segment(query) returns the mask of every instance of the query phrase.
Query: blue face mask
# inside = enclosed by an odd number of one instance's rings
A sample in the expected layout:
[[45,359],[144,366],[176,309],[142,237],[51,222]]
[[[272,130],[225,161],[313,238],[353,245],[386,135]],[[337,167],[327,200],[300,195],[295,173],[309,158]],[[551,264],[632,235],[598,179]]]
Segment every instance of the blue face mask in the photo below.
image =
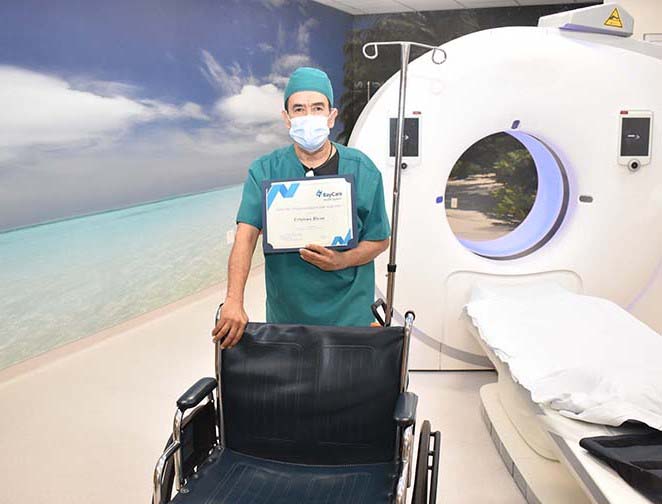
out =
[[303,149],[308,152],[314,152],[318,150],[323,146],[329,135],[330,131],[328,127],[328,117],[323,115],[306,115],[297,117],[291,119],[291,127],[289,131],[290,137]]

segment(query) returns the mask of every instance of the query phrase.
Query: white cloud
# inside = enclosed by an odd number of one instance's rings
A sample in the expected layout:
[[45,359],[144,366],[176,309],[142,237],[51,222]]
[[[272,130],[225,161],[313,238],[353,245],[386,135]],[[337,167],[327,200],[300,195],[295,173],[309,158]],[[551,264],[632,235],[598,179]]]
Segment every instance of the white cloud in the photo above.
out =
[[283,135],[279,135],[275,133],[271,132],[267,132],[263,133],[258,133],[255,138],[257,142],[263,144],[268,145],[273,144],[275,145],[282,144],[283,140]]
[[268,75],[265,80],[269,82],[282,89],[286,87],[289,77],[287,76],[275,73],[271,73],[273,74]]
[[274,8],[278,8],[283,6],[287,4],[289,0],[261,0],[262,3],[268,7]]
[[313,62],[309,56],[305,54],[284,54],[275,60],[272,65],[272,71],[265,79],[266,81],[275,85],[282,89],[285,88],[289,79],[289,75],[297,68],[303,66],[314,66]]
[[263,42],[258,44],[258,48],[263,52],[272,52],[276,49],[270,44],[266,43]]
[[281,23],[279,23],[277,33],[277,37],[276,39],[277,43],[277,47],[280,51],[281,50],[286,46],[288,33],[284,28]]
[[183,119],[187,118],[201,120],[208,120],[209,118],[203,111],[201,107],[197,103],[188,102],[181,106],[172,105],[155,100],[141,100],[138,102],[146,107],[144,120],[151,119]]
[[201,72],[214,88],[226,95],[238,93],[242,87],[242,71],[240,65],[236,62],[227,69],[220,65],[211,53],[203,49],[201,52],[204,66],[200,67]]
[[[162,138],[163,145],[168,145],[170,150],[184,152],[193,152],[208,156],[215,156],[219,159],[228,160],[229,164],[225,165],[219,165],[219,175],[224,176],[226,171],[238,170],[244,173],[249,163],[258,157],[276,148],[287,145],[289,136],[283,122],[274,122],[256,125],[251,125],[250,129],[243,128],[238,124],[222,124],[189,132],[185,132],[181,130],[171,132]],[[244,166],[240,166],[239,157],[245,160]]]
[[[82,77],[68,79],[0,65],[0,172],[0,229],[6,228],[168,196],[176,192],[194,192],[225,184],[243,182],[249,163],[259,156],[289,142],[287,131],[280,118],[282,107],[282,89],[262,79],[260,83],[236,65],[223,69],[209,53],[203,51],[201,64],[218,89],[218,102],[208,110],[195,103],[174,104],[141,97],[143,89],[128,84]],[[181,119],[203,120],[193,128],[182,126]],[[155,124],[150,128],[132,129],[136,124]],[[41,181],[35,188],[34,179]]]
[[145,107],[139,103],[123,97],[105,97],[82,91],[72,89],[67,82],[59,78],[11,67],[2,66],[0,70],[0,109],[2,113],[0,120],[0,147],[17,147],[33,144],[59,144],[92,139],[109,131],[122,129],[133,122],[140,120],[145,111]]
[[272,68],[273,73],[283,75],[288,75],[297,68],[303,66],[310,66],[312,62],[311,58],[306,54],[299,53],[301,54],[286,54],[281,56],[274,61]]
[[220,100],[216,105],[216,109],[225,118],[231,121],[244,125],[250,125],[272,123],[280,121],[280,112],[283,108],[283,93],[274,84],[266,84],[261,86],[249,85],[245,85],[239,94]]
[[[124,84],[107,82],[93,81],[87,85],[81,80],[76,81],[79,89],[74,89],[70,83],[61,78],[14,67],[0,65],[0,150],[5,161],[14,157],[22,149],[33,145],[51,149],[75,146],[87,146],[122,134],[134,124],[148,121],[185,118],[204,119],[204,114],[198,105],[189,102],[182,107],[154,100],[137,100],[117,95],[120,90],[127,89]],[[103,96],[79,88],[95,89],[103,88],[113,96]]]
[[298,29],[297,36],[297,44],[300,51],[307,51],[310,45],[310,41],[311,31],[319,25],[318,21],[314,18],[308,18],[304,23],[300,24]]
[[[274,52],[276,56],[272,63],[270,74],[259,80],[245,74],[237,63],[224,67],[206,50],[201,50],[203,66],[200,68],[205,76],[224,98],[216,102],[215,109],[226,121],[243,125],[253,125],[279,122],[278,111],[282,110],[283,104],[282,90],[286,87],[290,74],[296,69],[303,66],[314,66],[314,62],[308,54],[311,32],[320,24],[315,18],[310,18],[300,24],[295,32],[287,33],[279,23],[278,28],[276,46],[265,43],[258,44],[258,48],[264,52]],[[282,53],[288,38],[295,38],[298,53]]]
[[113,97],[120,96],[127,97],[136,96],[140,88],[137,86],[131,84],[119,82],[97,80],[81,77],[70,79],[69,84],[72,89],[89,92],[104,97]]
[[201,106],[195,103],[191,102],[187,102],[181,107],[181,111],[185,113],[185,115],[191,118],[198,119],[208,119],[207,115],[203,111]]
[[[261,80],[275,85],[281,88],[285,88],[291,73],[297,68],[303,66],[316,66],[308,53],[313,30],[319,25],[319,21],[314,18],[309,18],[300,24],[295,32],[287,32],[280,23],[278,27],[275,47],[265,43],[257,44],[262,51],[274,52],[276,57],[272,63],[270,74]],[[288,39],[295,42],[298,53],[285,53],[284,50],[287,46]]]

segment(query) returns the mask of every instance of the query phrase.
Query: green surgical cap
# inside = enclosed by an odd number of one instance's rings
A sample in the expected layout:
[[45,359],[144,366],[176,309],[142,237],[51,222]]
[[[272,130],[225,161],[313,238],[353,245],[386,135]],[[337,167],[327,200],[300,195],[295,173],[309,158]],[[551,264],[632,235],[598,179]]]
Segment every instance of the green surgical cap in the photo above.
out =
[[315,91],[320,93],[327,97],[331,108],[333,105],[333,92],[331,83],[326,73],[318,69],[309,67],[299,67],[290,76],[288,83],[285,89],[284,98],[284,105],[287,110],[287,101],[292,94],[301,91]]

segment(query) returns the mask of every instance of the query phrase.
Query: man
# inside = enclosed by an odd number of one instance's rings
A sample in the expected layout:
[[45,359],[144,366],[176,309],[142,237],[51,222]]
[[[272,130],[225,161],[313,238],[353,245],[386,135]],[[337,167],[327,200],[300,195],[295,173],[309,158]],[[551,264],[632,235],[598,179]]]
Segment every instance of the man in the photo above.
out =
[[252,258],[262,226],[262,181],[291,179],[314,175],[354,175],[356,194],[358,244],[356,248],[340,252],[315,244],[308,245],[297,253],[275,253],[265,255],[265,269],[267,300],[267,322],[324,325],[368,325],[374,320],[370,307],[374,299],[374,258],[388,248],[390,229],[385,207],[381,174],[367,156],[357,150],[330,142],[328,136],[339,111],[333,107],[333,90],[327,75],[319,69],[302,67],[293,72],[285,89],[283,119],[294,141],[293,145],[276,150],[252,163],[244,186],[241,204],[238,212],[235,239],[229,260],[227,293],[220,320],[212,332],[214,340],[222,340],[222,348],[230,348],[238,343],[248,321],[244,308],[244,290]]

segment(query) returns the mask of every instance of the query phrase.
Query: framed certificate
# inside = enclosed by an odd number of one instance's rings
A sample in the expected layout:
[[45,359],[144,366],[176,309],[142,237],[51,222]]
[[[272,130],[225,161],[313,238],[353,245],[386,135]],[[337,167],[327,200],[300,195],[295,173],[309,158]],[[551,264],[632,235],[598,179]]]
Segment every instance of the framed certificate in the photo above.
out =
[[357,233],[356,200],[354,179],[352,175],[333,175],[285,180],[272,180],[263,182],[263,248],[265,253],[295,252],[309,244],[315,244],[338,250],[353,248],[358,244]]

